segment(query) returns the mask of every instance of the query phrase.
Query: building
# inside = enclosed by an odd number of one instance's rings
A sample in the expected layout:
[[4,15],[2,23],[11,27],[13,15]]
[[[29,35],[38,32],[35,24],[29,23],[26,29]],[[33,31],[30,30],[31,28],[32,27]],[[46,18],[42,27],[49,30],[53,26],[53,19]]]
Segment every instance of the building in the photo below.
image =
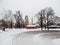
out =
[[27,25],[26,28],[29,29],[36,29],[38,27],[35,25]]
[[29,23],[28,16],[26,14],[25,19],[25,28]]

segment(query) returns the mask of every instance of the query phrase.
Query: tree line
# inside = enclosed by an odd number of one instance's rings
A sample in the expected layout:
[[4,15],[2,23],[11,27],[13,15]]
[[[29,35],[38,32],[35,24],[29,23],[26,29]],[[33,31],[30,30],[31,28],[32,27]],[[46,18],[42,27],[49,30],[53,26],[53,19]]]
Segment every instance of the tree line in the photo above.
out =
[[60,23],[57,22],[60,22],[60,17],[56,16],[55,15],[54,9],[53,11],[52,7],[47,7],[47,8],[40,10],[36,15],[37,19],[37,23],[35,24],[38,24],[38,27],[45,28],[43,27],[47,28],[52,25],[59,25],[60,27]]
[[[58,16],[55,16],[55,13],[53,9],[51,8],[53,7],[48,7],[44,9],[43,9],[36,13],[38,14],[36,14],[37,20],[35,25],[38,24],[39,29],[40,27],[42,28],[46,27],[45,28],[52,25],[57,24],[59,25],[57,22],[58,17],[60,19]],[[15,27],[16,28],[25,28],[25,20],[23,20],[23,17],[20,11],[16,11],[14,15],[11,10],[7,10],[9,11],[2,12],[4,13],[4,17],[0,20],[0,23],[3,23],[0,25],[2,25],[8,28],[8,27],[11,28]],[[33,22],[32,20],[31,24]],[[28,20],[28,22],[29,22],[29,21]],[[28,23],[27,22],[27,24],[28,24]]]
[[22,13],[21,15],[20,11],[16,11],[16,13],[14,15],[11,10],[7,11],[4,13],[3,11],[4,15],[4,16],[0,21],[1,24],[2,22],[1,26],[5,26],[7,28],[14,28],[12,27],[19,28],[24,28],[25,26],[24,25],[24,21],[22,17]]

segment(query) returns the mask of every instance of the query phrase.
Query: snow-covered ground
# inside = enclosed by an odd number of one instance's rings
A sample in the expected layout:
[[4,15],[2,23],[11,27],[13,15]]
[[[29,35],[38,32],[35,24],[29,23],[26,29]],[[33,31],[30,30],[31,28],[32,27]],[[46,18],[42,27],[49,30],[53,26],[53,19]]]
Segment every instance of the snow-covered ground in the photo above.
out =
[[[29,31],[27,28],[27,30],[25,29],[16,29],[12,28],[14,29],[4,29],[7,31],[4,31],[0,30],[0,45],[12,45],[12,42],[13,40],[18,34]],[[29,30],[32,31],[33,31],[33,30]],[[35,30],[37,29],[33,29]]]
[[6,29],[6,31],[1,31],[0,29],[1,34],[0,32],[0,45],[12,45],[12,42],[13,38],[16,38],[14,37],[20,33],[25,32],[25,30],[20,31],[22,30],[19,29]]
[[[6,29],[6,31],[1,31],[0,29],[0,45],[60,45],[60,32],[56,32],[46,33],[41,33],[38,31],[42,29],[31,29],[33,30],[29,29]],[[60,30],[60,29],[56,29],[56,30]],[[51,29],[50,28],[50,30],[51,30]]]
[[13,45],[60,45],[60,33],[56,33],[58,34],[54,33],[50,34],[52,33],[45,33],[33,32],[25,32],[27,33],[23,33],[17,36],[15,40],[14,38]]

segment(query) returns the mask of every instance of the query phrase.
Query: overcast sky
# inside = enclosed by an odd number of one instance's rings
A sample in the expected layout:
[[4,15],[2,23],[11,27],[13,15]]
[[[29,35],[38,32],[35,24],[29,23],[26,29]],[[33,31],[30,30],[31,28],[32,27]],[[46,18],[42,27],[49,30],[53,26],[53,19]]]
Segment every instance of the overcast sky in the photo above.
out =
[[[55,15],[60,16],[60,0],[0,0],[0,11],[5,10],[10,10],[14,11],[19,10],[23,13],[24,16],[27,15],[30,17],[35,15],[36,13],[42,9],[43,9],[47,7],[52,7],[55,11]],[[0,17],[2,17],[1,14]]]

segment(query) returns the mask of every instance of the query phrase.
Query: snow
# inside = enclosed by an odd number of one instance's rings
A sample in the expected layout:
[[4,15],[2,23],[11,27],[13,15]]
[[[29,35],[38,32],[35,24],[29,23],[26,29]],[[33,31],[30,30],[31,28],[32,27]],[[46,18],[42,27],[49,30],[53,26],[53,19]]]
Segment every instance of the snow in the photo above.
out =
[[[60,33],[37,33],[40,31],[37,31],[41,29],[40,28],[38,29],[14,29],[16,28],[11,29],[7,28],[9,29],[5,29],[7,30],[5,31],[0,30],[0,45],[60,45]],[[37,32],[34,32],[35,31]]]
[[[15,39],[14,44],[15,45],[58,45],[58,43],[60,44],[58,40],[60,40],[60,39],[56,40],[58,39],[51,39],[54,37],[51,38],[42,36],[45,35],[49,34],[50,33],[44,34],[38,34],[34,35],[32,34],[28,34],[28,37],[26,33],[23,34],[22,34]],[[57,43],[55,43],[56,41]],[[32,37],[32,35],[33,35],[33,36]]]
[[3,30],[0,34],[0,45],[12,45],[12,42],[13,38],[16,38],[14,37],[20,33],[24,32],[22,29],[22,31],[18,29],[6,29],[6,31],[4,33]]
[[32,30],[26,29],[28,30],[24,29],[14,29],[16,28],[11,29],[7,28],[9,29],[5,29],[5,31],[0,30],[0,45],[12,45],[12,41],[18,34],[28,31],[33,31],[37,29],[30,29]]
[[41,45],[54,45],[54,42],[53,44],[52,39],[45,37],[44,38],[42,34],[39,38],[38,36],[40,35],[35,35],[34,38],[35,41],[40,43],[38,44]]

